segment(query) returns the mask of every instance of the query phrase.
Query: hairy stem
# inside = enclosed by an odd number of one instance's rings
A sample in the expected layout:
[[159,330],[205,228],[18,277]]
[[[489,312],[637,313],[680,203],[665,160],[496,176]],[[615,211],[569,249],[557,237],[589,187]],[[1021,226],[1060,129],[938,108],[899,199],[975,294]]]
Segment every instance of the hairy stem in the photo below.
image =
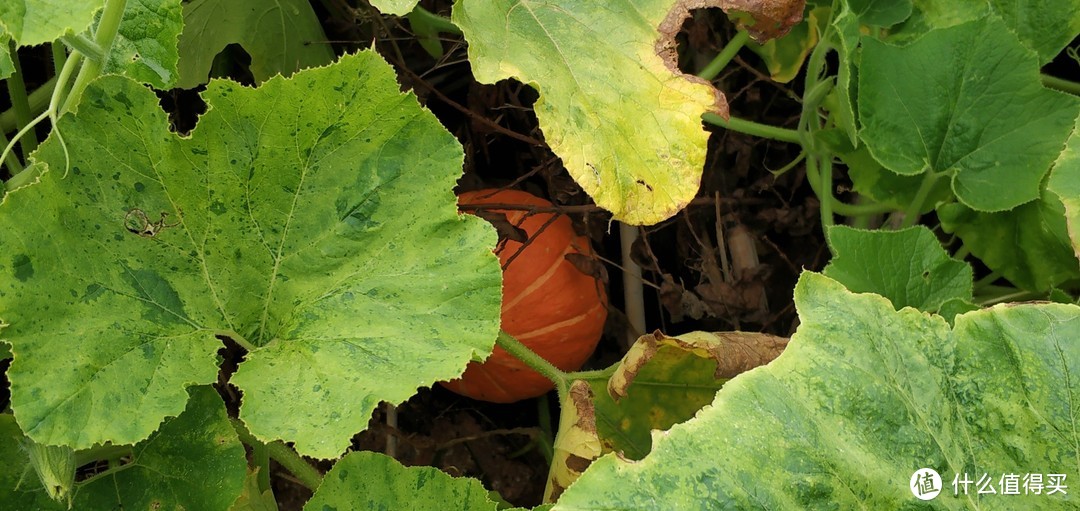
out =
[[555,383],[561,402],[563,397],[567,395],[568,389],[568,383],[565,373],[527,347],[515,338],[501,330],[495,343],[500,347],[531,368]]

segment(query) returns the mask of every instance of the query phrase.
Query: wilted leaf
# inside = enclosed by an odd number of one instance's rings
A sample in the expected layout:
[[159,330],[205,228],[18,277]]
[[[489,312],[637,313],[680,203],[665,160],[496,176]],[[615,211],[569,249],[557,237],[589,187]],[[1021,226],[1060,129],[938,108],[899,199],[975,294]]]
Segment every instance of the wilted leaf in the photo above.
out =
[[594,392],[588,383],[582,380],[577,380],[572,383],[565,399],[560,405],[561,409],[558,431],[554,443],[554,454],[544,494],[544,503],[553,502],[582,474],[592,461],[601,455],[602,449],[601,441],[598,435],[594,402]]
[[896,47],[864,37],[859,74],[859,119],[863,128],[859,135],[879,162],[896,173],[907,175],[934,173],[951,180],[954,194],[972,209],[989,212],[1006,210],[1037,198],[1039,185],[1072,126],[1080,104],[1075,97],[1041,88],[1036,56],[1020,44],[999,19],[991,18],[929,33],[907,47]]
[[[674,37],[686,11],[682,5],[669,17],[670,0],[599,2],[540,2],[536,0],[464,0],[454,5],[453,20],[464,32],[474,73],[479,82],[491,83],[511,77],[538,88],[541,95],[534,108],[546,140],[572,176],[600,206],[613,212],[616,219],[633,224],[652,224],[675,214],[693,198],[699,187],[708,136],[699,119],[704,112],[716,109],[726,116],[724,97],[702,80],[680,74],[673,59]],[[718,5],[720,0],[701,4]]]
[[823,275],[804,273],[794,293],[802,324],[782,356],[771,363],[729,380],[713,402],[692,420],[654,436],[653,452],[643,460],[630,463],[610,454],[600,458],[563,495],[555,509],[761,509],[906,509],[919,505],[909,486],[913,472],[922,467],[934,468],[942,477],[944,492],[931,504],[944,509],[1066,509],[1075,498],[1070,494],[979,495],[970,484],[968,495],[952,496],[951,480],[965,473],[977,480],[984,472],[997,482],[1004,474],[1065,473],[1067,483],[1080,476],[1077,458],[1080,448],[1075,433],[1075,397],[1080,391],[1080,381],[1068,376],[1080,372],[1080,307],[1056,304],[999,306],[958,316],[954,330],[941,318],[912,309],[897,311],[881,296],[853,294]]
[[[60,122],[72,159],[69,177],[48,171],[38,184],[9,193],[0,207],[0,244],[8,255],[0,259],[0,313],[11,326],[3,331],[15,357],[9,372],[14,413],[29,436],[40,442],[84,448],[105,441],[130,444],[148,436],[164,417],[179,414],[187,400],[186,387],[216,380],[217,334],[231,337],[252,348],[232,380],[244,394],[240,415],[258,439],[294,441],[299,452],[328,459],[340,455],[380,401],[403,401],[419,387],[458,376],[472,356],[489,354],[499,326],[500,268],[491,250],[496,236],[481,218],[459,217],[451,189],[461,172],[462,148],[413,97],[399,93],[393,70],[373,52],[362,52],[335,65],[269,81],[255,90],[227,81],[213,81],[205,95],[209,107],[188,139],[168,132],[168,123],[153,92],[127,79],[109,76],[88,87],[78,113]],[[36,157],[62,170],[65,156],[50,139]]]
[[250,70],[255,80],[260,83],[278,74],[288,76],[300,69],[324,65],[333,61],[334,55],[308,0],[279,0],[272,2],[257,0],[192,0],[183,7],[184,29],[179,41],[180,60],[178,88],[193,88],[206,82],[215,57],[230,44],[240,44],[251,57]]
[[335,464],[333,469],[324,476],[323,482],[312,498],[303,508],[308,511],[343,510],[407,509],[412,511],[479,510],[495,511],[499,507],[488,498],[488,493],[478,480],[469,478],[454,478],[432,467],[404,467],[394,459],[378,453],[363,451],[350,453]]
[[931,231],[922,225],[898,231],[865,231],[838,225],[828,228],[828,239],[835,256],[822,273],[844,284],[851,291],[862,293],[875,293],[890,299],[896,309],[910,306],[926,312],[936,312],[944,302],[953,298],[970,301],[972,297],[972,269],[967,263],[951,259]]
[[590,381],[594,388],[597,430],[607,452],[615,451],[630,459],[642,459],[652,447],[651,431],[666,430],[673,425],[687,420],[712,401],[725,382],[736,375],[769,362],[782,352],[787,343],[787,339],[764,334],[748,332],[692,332],[673,337],[657,333],[640,337],[617,365],[611,377],[605,381]]
[[770,40],[764,43],[749,43],[747,46],[764,60],[771,77],[774,81],[781,83],[788,83],[797,76],[805,60],[818,41],[825,24],[829,19],[832,10],[827,7],[819,7],[809,12],[805,20],[795,25],[787,34],[780,38]]

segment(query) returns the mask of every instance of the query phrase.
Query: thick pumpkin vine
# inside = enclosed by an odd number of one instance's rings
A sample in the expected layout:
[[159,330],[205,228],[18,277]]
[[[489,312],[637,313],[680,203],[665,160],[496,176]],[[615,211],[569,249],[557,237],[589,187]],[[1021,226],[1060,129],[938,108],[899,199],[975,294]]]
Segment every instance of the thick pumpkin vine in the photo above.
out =
[[[0,77],[7,81],[11,108],[0,116],[9,143],[0,157],[9,175],[0,209],[0,343],[12,400],[0,418],[1,502],[16,509],[184,508],[201,510],[275,508],[269,470],[271,457],[315,493],[305,508],[495,509],[499,506],[477,480],[452,478],[430,467],[407,468],[384,454],[348,450],[380,402],[399,403],[438,381],[468,395],[507,401],[541,393],[550,387],[473,386],[468,372],[541,375],[557,388],[562,409],[545,499],[557,509],[902,507],[917,501],[906,478],[924,466],[944,477],[1042,470],[1060,482],[1080,479],[1073,399],[1080,389],[1080,310],[1075,303],[1080,277],[1080,85],[1038,71],[1080,33],[1080,9],[1067,0],[1029,5],[857,0],[786,2],[631,0],[605,3],[459,0],[447,20],[407,1],[372,1],[384,13],[404,16],[432,53],[439,53],[438,33],[463,33],[477,80],[517,79],[539,90],[535,111],[546,141],[581,187],[623,225],[654,224],[680,211],[698,192],[710,125],[800,146],[800,165],[821,202],[821,218],[834,258],[821,274],[806,271],[793,291],[801,325],[790,339],[740,332],[645,335],[609,369],[578,372],[604,324],[606,290],[572,261],[592,251],[548,202],[506,191],[465,194],[461,207],[495,222],[460,213],[452,190],[461,174],[463,148],[409,92],[401,93],[392,67],[373,50],[333,58],[316,18],[308,2],[144,1],[0,4]],[[759,54],[778,81],[802,76],[802,116],[793,130],[729,116],[725,97],[709,84],[745,44]],[[257,88],[212,79],[201,94],[209,108],[189,135],[175,134],[153,91],[204,84],[215,57],[231,42],[246,49]],[[515,326],[513,286],[532,279],[579,290],[562,320],[529,318],[567,330],[575,351],[528,346],[541,325]],[[674,36],[692,8],[723,7],[741,31],[696,77],[678,71]],[[1076,492],[1016,495],[1012,501],[948,490],[939,497],[946,508],[1066,507]],[[19,48],[51,42],[56,76],[34,91],[26,91]],[[233,414],[210,385],[219,380],[223,342],[245,354],[229,381],[244,397]],[[538,274],[524,262],[534,250],[555,252]],[[301,455],[336,462],[322,475]],[[43,142],[34,127],[48,118],[52,128]],[[843,172],[853,191],[842,197],[836,186]],[[990,272],[973,283],[975,258]]]

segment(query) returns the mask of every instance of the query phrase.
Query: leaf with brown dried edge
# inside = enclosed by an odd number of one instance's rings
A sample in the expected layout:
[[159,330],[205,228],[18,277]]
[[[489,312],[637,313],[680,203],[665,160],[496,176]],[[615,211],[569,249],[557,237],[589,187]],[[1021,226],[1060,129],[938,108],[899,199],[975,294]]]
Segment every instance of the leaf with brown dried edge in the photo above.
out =
[[602,454],[600,440],[597,434],[593,401],[593,391],[588,383],[582,380],[576,380],[571,385],[565,401],[562,405],[559,427],[554,446],[555,451],[544,495],[544,503],[554,502],[565,489],[579,477],[592,462]]
[[622,458],[641,459],[651,450],[651,430],[665,430],[692,417],[704,406],[713,401],[717,391],[727,380],[745,371],[767,363],[778,356],[787,345],[788,339],[759,333],[735,332],[710,333],[693,332],[672,338],[658,332],[639,338],[620,362],[598,376],[575,381],[563,406],[563,411],[555,444],[555,453],[544,502],[552,502],[602,453],[617,452]]
[[751,37],[760,43],[781,37],[802,20],[806,0],[721,0],[683,0],[674,7],[672,13],[682,9],[687,14],[679,18],[674,30],[676,34],[681,27],[683,21],[689,14],[689,10],[712,7],[720,7],[735,22],[739,29],[747,31]]
[[741,332],[692,332],[672,338],[657,332],[639,338],[619,363],[609,380],[590,382],[598,396],[595,400],[597,430],[607,452],[615,451],[630,459],[641,459],[650,452],[652,445],[651,430],[664,430],[691,418],[704,406],[713,400],[717,391],[731,378],[755,367],[766,364],[779,355],[787,345],[788,339],[759,333]]

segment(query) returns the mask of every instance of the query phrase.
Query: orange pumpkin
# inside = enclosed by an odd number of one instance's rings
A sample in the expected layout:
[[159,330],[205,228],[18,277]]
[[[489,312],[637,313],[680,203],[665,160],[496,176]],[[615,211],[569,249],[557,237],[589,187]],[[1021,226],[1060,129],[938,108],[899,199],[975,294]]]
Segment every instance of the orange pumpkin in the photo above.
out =
[[[566,371],[578,370],[593,352],[601,336],[607,313],[606,294],[601,283],[595,278],[582,272],[564,256],[575,253],[593,255],[588,238],[576,234],[569,217],[558,215],[541,233],[536,233],[555,215],[551,213],[531,214],[525,210],[485,210],[506,216],[510,224],[525,232],[530,240],[524,245],[514,240],[500,240],[496,252],[504,269],[501,320],[502,329],[560,369]],[[496,345],[491,356],[483,363],[470,362],[461,378],[443,383],[446,388],[468,397],[498,403],[507,403],[542,395],[553,388],[553,383]],[[489,189],[460,194],[459,199],[461,205],[508,204],[527,206],[552,207],[550,202],[522,191]]]

